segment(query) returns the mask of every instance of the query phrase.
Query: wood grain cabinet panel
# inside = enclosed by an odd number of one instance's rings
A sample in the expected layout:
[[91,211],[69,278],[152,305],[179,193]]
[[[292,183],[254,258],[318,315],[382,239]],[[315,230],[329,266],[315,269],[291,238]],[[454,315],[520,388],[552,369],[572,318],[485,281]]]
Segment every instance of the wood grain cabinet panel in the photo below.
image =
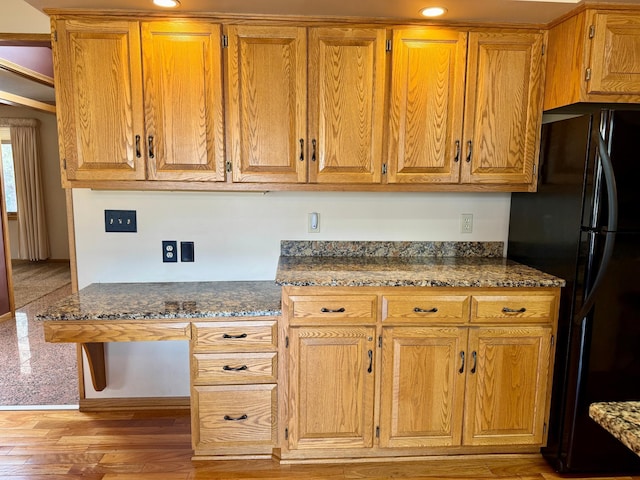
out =
[[277,182],[282,183],[307,182],[306,144],[307,132],[307,37],[305,27],[279,26],[230,25],[226,29],[228,40],[228,56],[226,74],[229,152],[232,165],[234,182]]
[[385,47],[386,33],[384,28],[317,28],[309,28],[309,128],[310,150],[309,181],[313,183],[381,183],[384,116],[385,78]]
[[375,321],[377,304],[377,297],[373,295],[324,295],[312,296],[296,296],[290,297],[291,315],[290,324],[295,325],[312,323],[316,324],[351,323],[371,323]]
[[290,354],[289,358],[290,378],[289,394],[290,414],[288,426],[288,445],[290,449],[330,448],[335,449],[372,447],[374,435],[373,423],[375,327],[352,327],[328,326],[324,327],[294,327],[290,329]]
[[223,181],[225,177],[224,164],[224,130],[222,104],[222,68],[220,39],[221,35],[220,26],[205,22],[159,22],[142,22],[142,54],[144,74],[144,99],[146,134],[143,145],[147,158],[148,180],[209,181]]
[[213,384],[238,384],[261,383],[275,383],[277,378],[277,352],[268,352],[266,353],[226,353],[222,354],[210,353],[196,353],[192,355],[193,382],[200,385]]
[[537,177],[534,169],[538,159],[544,77],[544,64],[542,57],[543,35],[539,33],[471,32],[469,36],[469,53],[466,94],[465,99],[464,158],[462,162],[461,181],[467,183],[496,185],[501,184],[523,185],[535,192]]
[[443,295],[383,295],[382,300],[382,320],[384,324],[394,323],[460,323],[467,320],[469,313],[470,297],[466,295]]
[[545,408],[548,390],[549,368],[552,356],[551,343],[552,328],[543,326],[486,327],[470,329],[469,340],[472,362],[468,375],[463,443],[467,445],[542,445],[544,441]]
[[515,322],[522,323],[551,323],[557,310],[557,298],[552,295],[516,295],[473,295],[471,305],[471,322],[511,323]]
[[238,321],[236,322],[196,322],[192,323],[193,350],[197,352],[210,352],[213,347],[218,352],[238,352],[275,351],[277,344],[277,321]]
[[388,183],[457,183],[459,179],[461,152],[466,64],[467,32],[458,30],[434,28],[422,29],[393,29],[390,111],[388,141]]
[[390,327],[383,330],[380,437],[380,447],[411,447],[456,446],[461,444],[465,376],[465,352],[468,332],[466,328],[458,327]]
[[55,69],[60,149],[63,163],[63,183],[67,180],[143,180],[145,176],[145,158],[141,152],[144,127],[142,104],[142,70],[140,56],[140,35],[138,21],[107,21],[75,19],[54,22],[58,40],[54,45],[56,56]]

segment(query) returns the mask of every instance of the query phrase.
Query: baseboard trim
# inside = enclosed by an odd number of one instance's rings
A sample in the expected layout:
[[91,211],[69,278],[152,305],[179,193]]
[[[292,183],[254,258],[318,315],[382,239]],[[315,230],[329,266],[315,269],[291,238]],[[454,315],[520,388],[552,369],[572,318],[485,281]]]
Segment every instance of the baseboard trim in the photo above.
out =
[[80,399],[79,404],[79,410],[83,412],[116,411],[147,410],[190,410],[190,397],[139,397],[137,398],[91,398]]

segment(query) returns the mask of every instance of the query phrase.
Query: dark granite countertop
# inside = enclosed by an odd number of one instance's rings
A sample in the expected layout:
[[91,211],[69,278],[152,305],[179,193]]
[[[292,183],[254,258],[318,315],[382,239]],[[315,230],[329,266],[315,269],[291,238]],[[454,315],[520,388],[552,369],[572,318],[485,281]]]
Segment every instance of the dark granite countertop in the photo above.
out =
[[276,278],[276,283],[283,286],[372,286],[376,287],[395,286],[440,287],[561,287],[565,284],[564,280],[558,278],[521,264],[501,258],[471,257],[416,257],[412,258],[392,257],[280,257]]
[[53,305],[45,311],[37,315],[38,320],[78,320],[157,319],[222,317],[275,316],[281,315],[281,288],[272,281],[231,281],[225,282],[129,283],[98,283],[89,285],[78,292]]
[[626,401],[624,402],[599,402],[590,405],[589,412],[589,416],[635,453],[640,456],[640,401]]

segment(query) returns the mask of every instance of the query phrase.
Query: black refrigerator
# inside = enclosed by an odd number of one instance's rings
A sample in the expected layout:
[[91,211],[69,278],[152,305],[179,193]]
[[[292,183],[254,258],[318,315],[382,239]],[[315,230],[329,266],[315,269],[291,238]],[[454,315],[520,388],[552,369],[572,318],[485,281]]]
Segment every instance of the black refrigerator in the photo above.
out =
[[538,193],[512,193],[508,247],[508,257],[565,279],[566,287],[562,289],[547,445],[541,452],[557,472],[565,473],[640,474],[640,458],[588,417],[590,403],[601,401],[640,400],[640,111],[599,110],[593,113],[567,116],[542,124]]

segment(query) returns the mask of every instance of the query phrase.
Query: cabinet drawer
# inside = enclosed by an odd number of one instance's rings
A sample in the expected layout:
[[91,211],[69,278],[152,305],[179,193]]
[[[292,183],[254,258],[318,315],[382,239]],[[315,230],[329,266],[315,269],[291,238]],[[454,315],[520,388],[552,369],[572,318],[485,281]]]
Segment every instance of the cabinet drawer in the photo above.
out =
[[235,354],[231,353],[219,354],[195,353],[192,357],[193,384],[221,384],[254,383],[275,383],[277,375],[277,353],[272,351],[267,353],[243,353]]
[[248,321],[244,322],[204,322],[192,324],[192,342],[194,352],[240,352],[275,351],[277,344],[277,323],[273,321]]
[[385,295],[382,300],[382,320],[386,323],[421,323],[425,322],[456,323],[466,322],[469,314],[469,296],[463,295],[412,295],[390,296]]
[[556,310],[556,297],[553,295],[540,295],[533,294],[529,295],[481,295],[472,297],[471,322],[479,323],[484,322],[527,323],[552,322],[554,318],[554,313]]
[[291,304],[291,317],[289,323],[293,325],[305,324],[312,320],[315,324],[352,323],[368,323],[375,322],[377,303],[377,295],[324,295],[320,296],[289,296]]
[[192,416],[192,438],[194,450],[215,446],[226,446],[250,444],[273,444],[275,439],[276,424],[277,386],[270,385],[208,386],[197,386],[192,389],[192,406],[196,411]]

